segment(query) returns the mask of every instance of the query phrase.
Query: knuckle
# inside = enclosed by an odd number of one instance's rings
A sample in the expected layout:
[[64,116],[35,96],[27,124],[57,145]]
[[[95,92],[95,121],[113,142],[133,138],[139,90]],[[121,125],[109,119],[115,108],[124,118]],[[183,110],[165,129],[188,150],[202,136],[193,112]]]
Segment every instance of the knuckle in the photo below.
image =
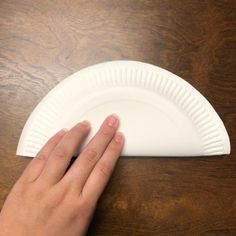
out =
[[51,209],[51,210],[56,208],[61,204],[64,199],[64,195],[62,194],[57,194],[56,197],[54,193],[53,195],[53,191],[50,192],[49,190],[49,192],[45,197],[45,202],[46,202],[45,206],[47,209]]
[[44,153],[42,152],[38,154],[35,159],[37,161],[45,161],[47,158],[48,156]]
[[96,161],[97,157],[97,151],[93,148],[89,148],[85,150],[84,154],[87,161],[90,162],[94,163]]
[[73,203],[72,205],[70,200],[71,210],[71,215],[72,217],[76,217],[77,219],[78,215],[78,214],[83,216],[85,218],[89,217],[91,213],[90,214],[91,210],[90,204],[86,201],[86,202],[81,200],[80,198],[78,201],[78,197],[74,202],[74,205]]
[[40,185],[36,185],[30,184],[32,185],[28,185],[27,198],[28,198],[32,200],[38,201],[43,199],[45,197],[46,193],[45,189],[41,186]]
[[89,201],[90,200],[86,200],[81,203],[81,208],[83,212],[83,215],[88,216],[91,214],[91,210],[95,209],[94,208],[94,205],[92,201],[91,200]]
[[112,172],[112,168],[109,167],[107,163],[103,162],[101,162],[98,168],[99,171],[102,176],[106,178],[109,178]]
[[75,204],[75,208],[76,208],[80,211],[82,211],[86,212],[88,209],[89,208],[87,202],[79,200],[79,202],[78,200]]
[[82,191],[80,195],[79,198],[80,196],[80,201],[78,201],[79,206],[78,204],[78,206],[86,212],[84,213],[88,212],[87,213],[91,212],[92,209],[95,209],[96,205],[96,202],[95,202],[91,199],[83,195],[83,193]]
[[65,148],[61,147],[58,147],[55,151],[55,158],[58,159],[65,159],[63,158],[67,157],[67,150],[66,152]]
[[101,134],[106,137],[109,137],[114,134],[115,130],[110,127],[103,127],[101,130]]

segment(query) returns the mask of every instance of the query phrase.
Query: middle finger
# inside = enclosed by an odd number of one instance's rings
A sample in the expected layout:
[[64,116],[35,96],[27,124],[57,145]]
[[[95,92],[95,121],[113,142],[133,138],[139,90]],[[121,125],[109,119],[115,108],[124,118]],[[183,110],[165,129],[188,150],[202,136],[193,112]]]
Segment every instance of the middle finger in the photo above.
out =
[[72,183],[72,186],[79,192],[82,190],[83,186],[97,162],[101,157],[114,136],[119,125],[119,120],[117,116],[113,114],[107,117],[101,126],[99,130],[82,152],[66,174],[64,178],[65,183],[69,184]]

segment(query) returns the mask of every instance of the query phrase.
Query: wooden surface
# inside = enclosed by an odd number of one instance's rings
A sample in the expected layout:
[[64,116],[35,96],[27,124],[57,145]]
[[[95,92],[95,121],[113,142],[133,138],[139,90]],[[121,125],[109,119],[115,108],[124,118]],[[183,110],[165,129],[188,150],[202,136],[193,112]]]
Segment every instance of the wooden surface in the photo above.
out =
[[156,1],[146,0],[96,0],[64,0],[60,1],[22,0],[0,0],[0,171],[0,207],[10,189],[30,160],[14,156],[21,131],[28,116],[44,95],[60,81],[79,69],[98,62],[117,59],[130,59],[143,61],[163,67],[179,75],[199,90],[212,104],[223,120],[230,136],[232,149],[231,155],[223,157],[195,158],[121,158],[111,181],[100,201],[93,221],[87,235],[230,235],[236,235],[236,67],[236,49],[235,45],[236,33],[236,1],[218,0],[193,1],[187,0],[160,0]]

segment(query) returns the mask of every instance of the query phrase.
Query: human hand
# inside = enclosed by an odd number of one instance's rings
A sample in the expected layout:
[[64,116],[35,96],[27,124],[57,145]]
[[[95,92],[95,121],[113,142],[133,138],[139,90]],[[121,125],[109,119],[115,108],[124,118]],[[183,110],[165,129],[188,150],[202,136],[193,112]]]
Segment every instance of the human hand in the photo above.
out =
[[123,135],[117,132],[119,121],[116,116],[112,115],[105,120],[97,133],[83,150],[66,173],[73,154],[89,132],[90,126],[87,121],[81,122],[68,131],[64,130],[60,131],[49,140],[37,155],[29,164],[11,191],[2,209],[0,216],[0,236],[7,236],[76,236],[85,234],[92,217],[96,204],[110,177],[122,149],[124,141]]

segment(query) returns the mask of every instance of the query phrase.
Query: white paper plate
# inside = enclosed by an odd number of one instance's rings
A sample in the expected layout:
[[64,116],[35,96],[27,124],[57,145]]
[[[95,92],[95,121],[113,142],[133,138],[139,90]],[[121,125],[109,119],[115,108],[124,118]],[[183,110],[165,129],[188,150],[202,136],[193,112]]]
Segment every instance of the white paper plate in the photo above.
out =
[[229,138],[223,123],[208,101],[195,89],[188,83],[179,77],[159,67],[137,61],[112,61],[95,65],[84,69],[68,77],[49,92],[34,110],[26,123],[20,138],[17,150],[18,155],[34,157],[49,138],[63,127],[70,128],[78,122],[87,119],[92,123],[92,131],[85,143],[92,137],[105,117],[112,113],[118,114],[121,121],[120,129],[124,134],[126,138],[125,146],[122,155],[129,156],[186,156],[219,155],[230,153],[230,145]]

